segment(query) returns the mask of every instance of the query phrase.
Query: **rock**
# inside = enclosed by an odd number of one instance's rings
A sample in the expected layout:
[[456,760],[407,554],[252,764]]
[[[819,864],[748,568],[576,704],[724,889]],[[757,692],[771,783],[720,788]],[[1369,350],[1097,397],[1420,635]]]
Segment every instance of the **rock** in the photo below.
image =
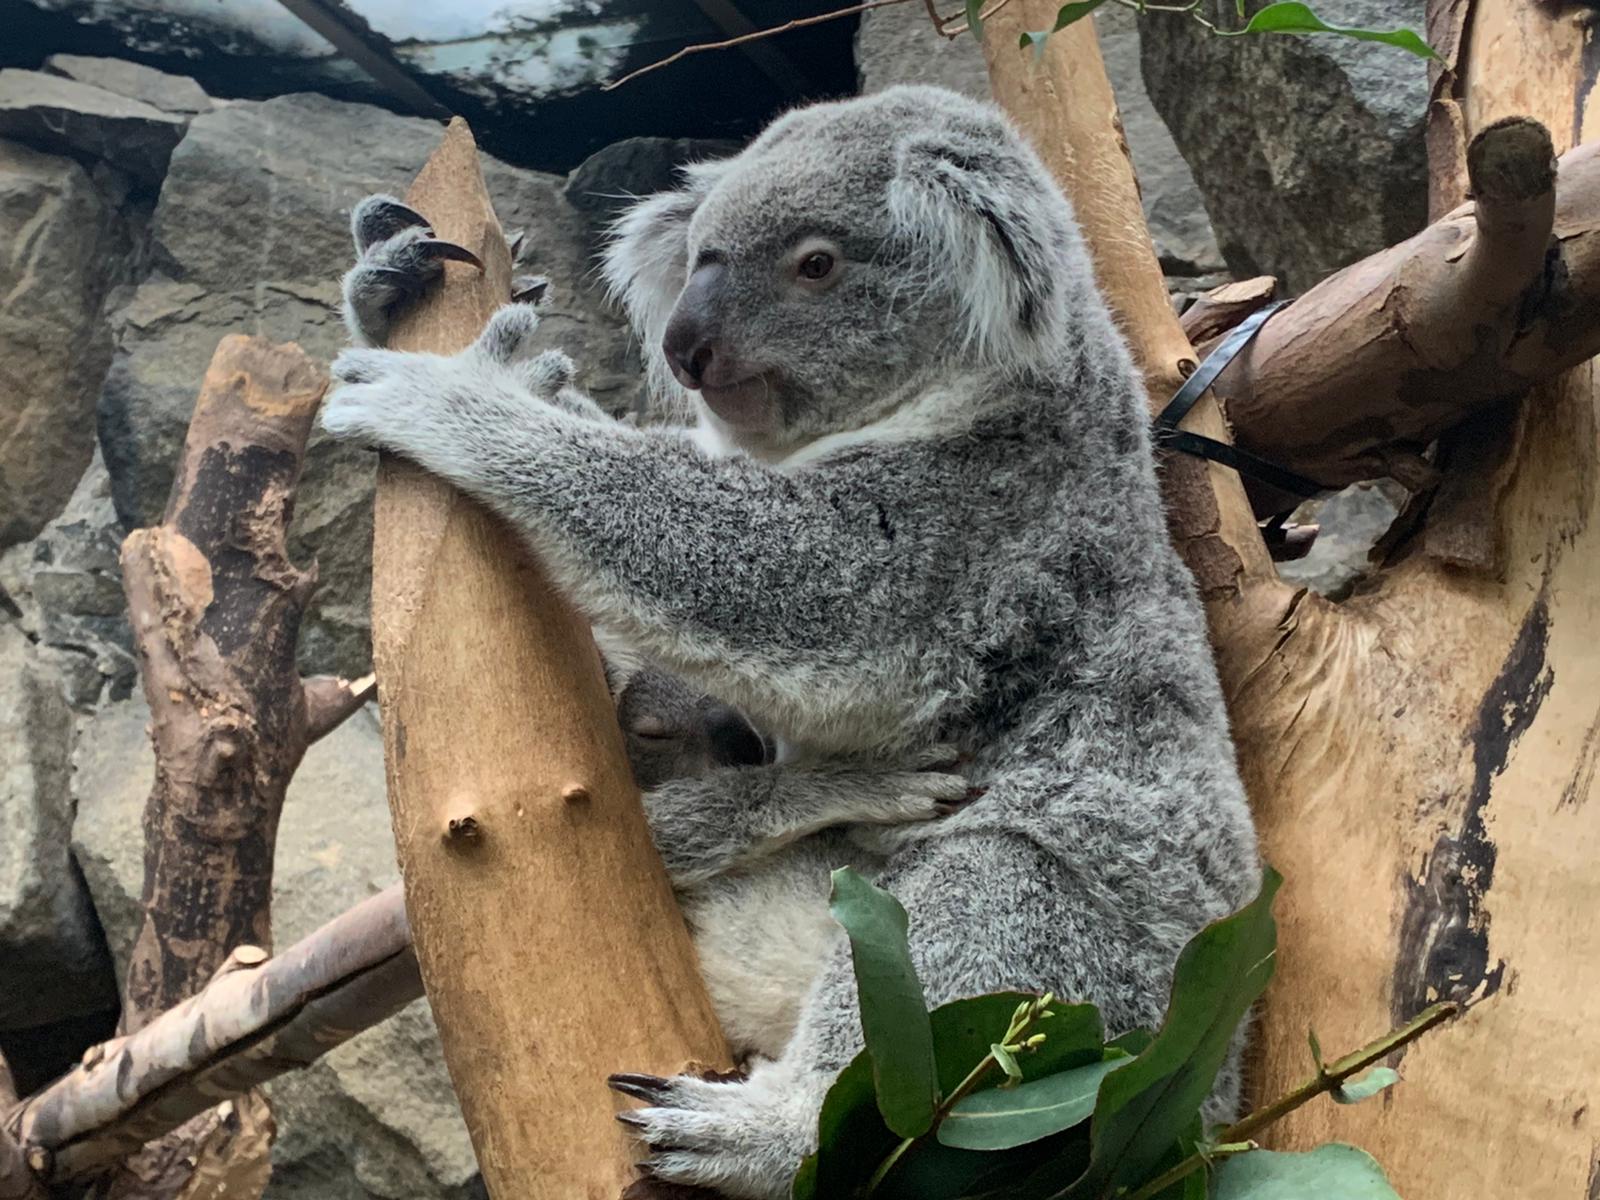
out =
[[70,846],[73,807],[70,778],[73,720],[59,681],[15,622],[0,624],[0,825],[6,832],[0,839],[0,1029],[40,1026],[101,1011],[117,1003],[111,960]]
[[[1170,275],[1195,276],[1220,271],[1223,261],[1192,174],[1146,93],[1140,72],[1138,20],[1133,12],[1116,5],[1105,5],[1093,14],[1108,75],[1116,93],[1123,126],[1138,176],[1144,211],[1164,270]],[[970,35],[948,40],[935,35],[921,6],[905,5],[873,9],[863,14],[855,42],[862,92],[874,92],[897,83],[935,83],[986,100],[991,96],[983,52]]]
[[1277,564],[1281,578],[1304,586],[1330,599],[1346,599],[1360,579],[1372,570],[1369,553],[1392,523],[1408,494],[1392,480],[1358,483],[1337,493],[1304,503],[1291,518],[1295,524],[1318,524],[1319,532],[1310,552],[1303,559]]
[[0,70],[0,136],[56,151],[63,150],[102,160],[124,171],[146,188],[159,186],[173,150],[183,134],[187,118],[105,89],[60,76],[24,70]]
[[111,355],[110,336],[99,315],[106,292],[126,268],[125,245],[119,240],[115,205],[79,163],[0,140],[0,245],[15,249],[0,255],[0,424],[0,548],[31,538],[61,509],[90,460],[95,441],[95,401]]
[[45,60],[42,70],[149,105],[164,112],[188,116],[210,111],[214,106],[212,100],[194,80],[122,59],[56,53]]
[[738,142],[726,139],[636,137],[623,139],[598,150],[570,173],[563,193],[569,204],[586,216],[593,232],[601,232],[635,198],[677,187],[680,168],[689,163],[729,156],[741,148]]
[[[475,1160],[443,1063],[429,1009],[421,999],[387,1022],[361,1034],[303,1071],[290,1074],[268,1087],[280,1130],[266,1200],[466,1200],[475,1195]],[[374,712],[368,708],[310,748],[289,789],[278,833],[273,916],[274,941],[281,949],[398,879],[384,787],[381,737]],[[104,707],[81,724],[72,783],[79,803],[72,838],[120,972],[138,930],[143,869],[141,817],[153,770],[142,697]]]
[[[100,428],[118,514],[131,528],[160,518],[201,376],[220,336],[240,328],[280,341],[296,341],[315,356],[331,357],[346,341],[339,315],[339,277],[350,262],[349,209],[373,191],[402,192],[440,138],[438,125],[308,94],[260,102],[240,101],[196,117],[173,157],[153,221],[153,272],[112,316],[119,346],[100,399]],[[484,171],[505,229],[527,231],[523,263],[554,280],[541,334],[577,359],[582,381],[601,404],[617,412],[633,408],[642,384],[626,329],[595,288],[584,217],[562,198],[562,178],[515,169],[485,157]],[[316,558],[322,583],[301,636],[302,668],[358,674],[367,670],[372,454],[313,435],[290,550],[301,562]]]
[[137,684],[137,670],[121,584],[119,553],[124,532],[111,505],[109,478],[98,451],[61,514],[51,521],[33,542],[15,546],[0,554],[0,592],[17,611],[21,627],[38,642],[38,655],[60,673],[69,703],[78,710],[92,708],[103,696],[124,700]]
[[[1228,266],[1239,277],[1274,273],[1298,294],[1332,271],[1413,234],[1426,220],[1426,177],[1423,128],[1427,99],[1427,63],[1392,47],[1334,37],[1271,36],[1231,39],[1212,36],[1187,17],[1157,13],[1143,19],[1142,69],[1149,93],[1195,174]],[[1423,0],[1326,0],[1316,6],[1319,17],[1333,25],[1424,28]],[[1231,0],[1202,0],[1203,13],[1226,28],[1239,24]],[[1265,0],[1251,0],[1251,12]]]

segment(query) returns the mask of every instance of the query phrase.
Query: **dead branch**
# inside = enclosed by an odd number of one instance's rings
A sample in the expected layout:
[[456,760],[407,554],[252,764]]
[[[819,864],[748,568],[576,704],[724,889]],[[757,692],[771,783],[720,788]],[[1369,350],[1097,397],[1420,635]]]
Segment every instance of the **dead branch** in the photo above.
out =
[[38,1174],[32,1169],[20,1145],[6,1129],[0,1127],[0,1200],[46,1200],[46,1194]]
[[1273,276],[1259,276],[1222,285],[1204,294],[1183,313],[1180,322],[1184,332],[1194,346],[1203,347],[1221,337],[1257,310],[1276,299],[1279,283]]
[[[274,842],[284,792],[307,744],[307,705],[294,664],[300,621],[315,584],[315,571],[297,569],[287,556],[286,536],[309,430],[327,382],[324,371],[298,348],[232,335],[221,341],[204,378],[162,525],[132,532],[122,546],[122,568],[158,766],[145,814],[144,918],[126,972],[122,1031],[133,1032],[199,989],[237,946],[269,946]],[[258,1193],[265,1182],[272,1125],[263,1099],[247,1096],[226,1110],[205,1114],[122,1165],[108,1196],[163,1197],[182,1193],[199,1171],[229,1179],[236,1194]]]
[[[1472,140],[1467,159],[1476,202],[1459,207],[1411,239],[1327,278],[1271,320],[1216,386],[1239,445],[1332,487],[1391,474],[1409,486],[1427,482],[1425,476],[1402,478],[1403,466],[1443,432],[1499,401],[1516,398],[1600,352],[1600,144],[1585,145],[1562,156],[1555,174],[1548,133],[1535,122],[1513,117],[1485,128]],[[1268,497],[1261,508],[1280,505],[1282,497]]]
[[[20,1104],[5,1120],[5,1134],[49,1164],[49,1180],[54,1186],[95,1175],[139,1148],[219,1104],[291,1070],[303,1068],[359,1032],[388,1018],[423,993],[398,884],[341,915],[270,961],[256,947],[239,947],[206,988],[130,1035],[91,1049],[72,1072]],[[5,1138],[0,1138],[0,1200],[39,1200],[6,1189]]]
[[356,680],[349,680],[335,676],[316,676],[304,680],[303,686],[306,708],[306,744],[313,743],[330,733],[376,695],[376,675],[370,673]]

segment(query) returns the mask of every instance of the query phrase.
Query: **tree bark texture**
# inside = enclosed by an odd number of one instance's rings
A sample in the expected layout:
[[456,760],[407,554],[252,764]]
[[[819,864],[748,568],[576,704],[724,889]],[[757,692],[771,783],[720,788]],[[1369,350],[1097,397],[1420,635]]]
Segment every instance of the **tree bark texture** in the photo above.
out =
[[[1451,1200],[1465,1193],[1568,1200],[1600,1193],[1600,932],[1591,916],[1600,905],[1600,638],[1600,527],[1596,410],[1600,387],[1593,361],[1575,365],[1536,298],[1531,329],[1544,364],[1512,381],[1494,373],[1509,352],[1496,325],[1484,339],[1487,387],[1470,395],[1479,417],[1444,437],[1439,492],[1392,541],[1387,567],[1340,605],[1283,585],[1230,536],[1250,514],[1236,485],[1213,488],[1220,532],[1243,569],[1184,547],[1204,597],[1243,772],[1268,858],[1283,872],[1278,973],[1266,997],[1252,1082],[1262,1096],[1284,1092],[1304,1076],[1308,1027],[1326,1044],[1355,1044],[1441,997],[1467,1002],[1465,1016],[1403,1052],[1404,1083],[1378,1103],[1303,1107],[1265,1134],[1278,1147],[1348,1140],[1375,1152],[1406,1200]],[[1447,215],[1466,197],[1468,146],[1506,116],[1540,121],[1563,156],[1545,262],[1558,262],[1593,236],[1564,224],[1570,211],[1595,204],[1588,154],[1570,150],[1600,132],[1595,41],[1574,12],[1512,0],[1439,0],[1428,23],[1448,62],[1433,95],[1434,213]],[[1054,0],[1014,0],[986,23],[996,90],[1078,202],[1106,291],[1135,345],[1168,344],[1161,318],[1134,295],[1159,273],[1154,260],[1083,201],[1106,188],[1049,132],[1052,121],[1118,151],[1113,110],[1060,104],[1066,90],[1098,85],[1088,21],[1052,41],[1039,67],[1014,49],[1019,28],[1044,28]],[[1306,414],[1339,427],[1339,406],[1387,396],[1378,442],[1404,423],[1408,404],[1434,409],[1445,381],[1464,379],[1452,309],[1407,291],[1405,271],[1370,279],[1368,313],[1379,310],[1384,289],[1451,351],[1437,361],[1423,351],[1408,374],[1351,386],[1332,357],[1302,365]],[[1464,295],[1448,278],[1504,233],[1466,212],[1445,251],[1427,269],[1470,326],[1506,294],[1551,296],[1507,269],[1488,272],[1485,296]],[[1374,444],[1353,427],[1312,448],[1329,460],[1359,460]],[[1372,323],[1348,345],[1363,362],[1404,362]],[[1512,196],[1502,210],[1531,230],[1542,217]],[[1268,323],[1314,310],[1311,293]],[[1262,412],[1279,403],[1257,374]],[[1326,322],[1348,324],[1359,315],[1328,310]],[[1474,536],[1488,541],[1488,551],[1461,553]],[[1528,263],[1525,240],[1505,260]]]
[[[489,1191],[498,1200],[614,1200],[631,1177],[632,1147],[616,1122],[606,1076],[617,1069],[673,1073],[692,1060],[725,1063],[727,1053],[697,969],[694,952],[645,824],[592,638],[585,622],[556,594],[510,532],[481,507],[405,462],[387,461],[380,469],[374,555],[373,630],[392,813],[417,953],[451,1074]],[[443,237],[474,250],[486,270],[448,263],[443,287],[395,330],[389,344],[402,349],[454,352],[469,344],[508,293],[509,253],[486,194],[469,130],[457,120],[406,196]]]
[[270,961],[256,946],[238,947],[218,975],[201,991],[127,1037],[91,1049],[76,1069],[11,1110],[0,1130],[0,1200],[13,1200],[5,1188],[5,1137],[50,1161],[49,1182],[58,1186],[92,1176],[209,1109],[290,1070],[302,1068],[366,1028],[378,1023],[423,994],[398,884],[348,911]]
[[[273,849],[284,791],[307,743],[307,704],[293,661],[300,620],[315,584],[315,570],[301,570],[288,560],[285,542],[309,429],[326,385],[325,371],[298,348],[235,335],[222,339],[202,384],[163,522],[128,535],[122,549],[122,569],[158,765],[145,816],[144,918],[127,967],[121,1029],[130,1034],[199,989],[238,946],[269,947]],[[95,1187],[97,1196],[202,1200],[225,1189],[235,1196],[257,1195],[266,1183],[273,1126],[264,1098],[251,1093],[205,1113],[133,1154]]]

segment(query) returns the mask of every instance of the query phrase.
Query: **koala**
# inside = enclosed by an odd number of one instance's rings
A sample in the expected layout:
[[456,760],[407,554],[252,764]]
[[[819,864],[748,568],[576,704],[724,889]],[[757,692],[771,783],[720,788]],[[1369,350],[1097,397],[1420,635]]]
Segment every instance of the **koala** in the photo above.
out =
[[[847,776],[848,804],[872,800],[871,780],[953,747],[981,797],[936,820],[884,822],[877,879],[909,910],[911,954],[930,1003],[1017,987],[1096,1002],[1112,1031],[1160,1024],[1178,950],[1204,924],[1246,903],[1260,882],[1256,845],[1195,587],[1166,536],[1140,379],[1103,299],[1069,205],[1037,157],[997,109],[936,88],[904,87],[788,112],[735,157],[688,168],[680,189],[642,201],[620,218],[603,270],[653,357],[652,383],[694,416],[689,427],[623,427],[581,411],[532,350],[529,306],[503,309],[472,348],[450,357],[353,348],[340,356],[322,419],[327,430],[408,456],[500,512],[589,618],[797,752],[795,761],[709,772],[692,789],[698,828],[773,843],[816,825],[761,806],[783,778]],[[841,933],[796,931],[794,953],[818,955],[791,1037],[740,1081],[618,1074],[612,1086],[645,1104],[619,1115],[650,1149],[643,1170],[660,1179],[756,1200],[784,1197],[797,1162],[815,1146],[818,1109],[833,1078],[862,1045],[855,982]],[[1210,1107],[1221,1118],[1237,1101],[1237,1055]],[[703,861],[734,874],[726,839],[710,836]]]

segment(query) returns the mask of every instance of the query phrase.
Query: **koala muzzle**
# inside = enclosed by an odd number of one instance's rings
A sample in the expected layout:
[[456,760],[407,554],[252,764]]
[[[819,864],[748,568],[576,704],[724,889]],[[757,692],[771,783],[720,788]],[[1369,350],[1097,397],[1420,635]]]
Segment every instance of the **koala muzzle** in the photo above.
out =
[[752,766],[763,765],[771,761],[769,749],[764,739],[736,709],[722,705],[715,705],[704,713],[704,726],[714,762],[724,766]]
[[719,387],[739,382],[730,376],[731,358],[715,336],[720,295],[726,270],[722,263],[709,263],[694,270],[678,299],[663,337],[663,349],[671,370],[680,384],[693,391],[704,386]]

